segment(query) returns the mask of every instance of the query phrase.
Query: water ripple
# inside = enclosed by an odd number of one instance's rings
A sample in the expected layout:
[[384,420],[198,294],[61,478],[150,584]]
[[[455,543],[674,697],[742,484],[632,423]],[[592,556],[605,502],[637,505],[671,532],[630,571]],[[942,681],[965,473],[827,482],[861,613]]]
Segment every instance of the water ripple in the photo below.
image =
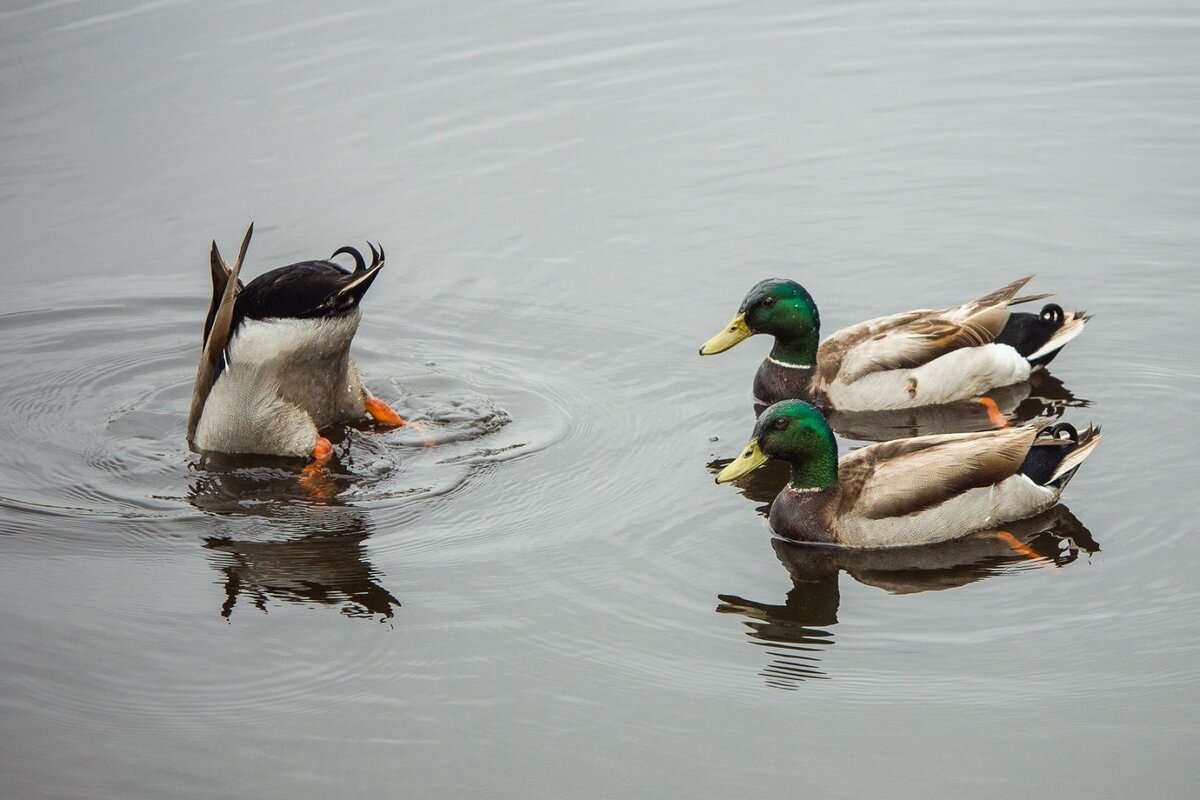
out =
[[[187,518],[197,512],[252,518],[281,518],[274,527],[283,537],[290,533],[287,508],[315,500],[297,481],[298,464],[189,453],[182,436],[196,354],[199,299],[164,296],[127,301],[88,301],[81,298],[122,296],[119,288],[74,285],[46,288],[56,306],[34,297],[23,304],[34,309],[0,315],[0,353],[11,375],[0,392],[0,432],[7,444],[0,466],[7,508],[66,517],[115,518],[126,524],[139,519]],[[416,424],[388,433],[348,429],[334,437],[340,457],[328,478],[332,493],[315,499],[338,504],[390,504],[378,517],[384,524],[414,500],[453,493],[481,465],[533,454],[557,441],[579,435],[564,423],[575,400],[570,390],[535,377],[516,357],[467,353],[453,335],[411,344],[412,331],[378,324],[364,326],[355,351],[370,384]],[[410,341],[404,373],[380,380],[397,362],[388,342]],[[412,355],[423,348],[450,356],[444,361],[413,364]]]

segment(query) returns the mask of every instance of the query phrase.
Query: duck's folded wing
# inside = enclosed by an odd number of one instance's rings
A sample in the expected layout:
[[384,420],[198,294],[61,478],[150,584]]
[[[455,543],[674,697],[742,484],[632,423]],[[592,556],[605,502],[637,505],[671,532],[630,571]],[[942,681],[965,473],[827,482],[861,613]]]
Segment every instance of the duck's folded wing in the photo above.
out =
[[845,351],[842,357],[838,378],[847,383],[851,383],[870,373],[887,370],[916,368],[950,352],[967,347],[979,347],[993,342],[1003,329],[1009,315],[1006,305],[984,308],[960,321],[955,321],[943,312],[930,314],[863,339]]
[[823,381],[831,384],[835,379],[850,383],[876,371],[917,368],[956,349],[986,345],[995,340],[1008,320],[1010,305],[1040,299],[1048,295],[1015,296],[1034,277],[1030,274],[975,300],[949,308],[937,310],[919,310],[872,319],[837,332],[821,344],[818,355]]
[[836,331],[819,344],[817,358],[820,375],[825,382],[831,382],[839,375],[845,358],[858,347],[890,332],[926,318],[939,316],[940,312],[936,310],[922,309],[870,319]]
[[871,519],[903,516],[935,506],[967,490],[997,484],[1018,472],[1041,424],[1030,426],[972,433],[922,437],[876,444],[852,452],[839,461],[840,514],[850,513]]

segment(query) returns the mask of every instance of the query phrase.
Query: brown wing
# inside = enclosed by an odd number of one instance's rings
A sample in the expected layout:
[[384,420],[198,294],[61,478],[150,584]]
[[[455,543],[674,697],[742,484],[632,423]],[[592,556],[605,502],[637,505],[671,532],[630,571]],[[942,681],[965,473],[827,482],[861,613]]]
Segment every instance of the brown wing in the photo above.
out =
[[967,347],[977,347],[991,343],[998,336],[1009,316],[1007,306],[995,306],[982,309],[960,322],[955,322],[943,315],[925,317],[876,335],[861,342],[843,356],[839,377],[849,384],[868,374],[879,371],[916,368],[950,352]]
[[917,310],[871,319],[840,330],[832,334],[819,345],[817,357],[819,378],[826,383],[832,382],[838,375],[846,355],[859,345],[877,336],[884,335],[890,331],[929,316],[939,314],[937,310]]
[[1013,298],[1032,278],[1030,274],[978,299],[947,309],[914,311],[875,319],[838,331],[822,343],[818,352],[819,378],[827,384],[839,379],[849,383],[876,371],[916,368],[959,348],[980,346],[993,342],[1003,329],[1009,315],[1008,306],[1015,302],[1026,302],[1041,296]]
[[1018,472],[1043,423],[1035,425],[974,433],[931,436],[875,444],[852,452],[839,460],[840,514],[852,513],[871,519],[902,516],[932,507],[966,490],[993,485]]
[[[235,266],[230,270],[221,257],[214,240],[210,256],[210,264],[214,289],[214,295],[205,327],[204,345],[196,376],[188,422],[187,441],[192,444],[205,403],[218,376],[217,366],[228,341],[236,296],[242,286],[239,275],[253,231],[253,222],[246,232]],[[219,283],[222,289],[219,301],[215,292]]]

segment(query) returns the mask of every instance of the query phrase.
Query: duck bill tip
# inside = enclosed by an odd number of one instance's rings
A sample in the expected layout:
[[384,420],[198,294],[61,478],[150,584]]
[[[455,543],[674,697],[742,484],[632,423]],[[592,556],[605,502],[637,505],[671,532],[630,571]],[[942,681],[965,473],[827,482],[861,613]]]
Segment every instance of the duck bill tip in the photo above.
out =
[[752,335],[753,331],[747,325],[744,313],[738,313],[725,328],[706,342],[699,350],[700,356],[707,356],[717,354],[726,351]]
[[725,467],[716,477],[716,483],[721,484],[731,482],[748,474],[764,464],[768,460],[768,456],[763,452],[757,440],[748,444],[740,456]]

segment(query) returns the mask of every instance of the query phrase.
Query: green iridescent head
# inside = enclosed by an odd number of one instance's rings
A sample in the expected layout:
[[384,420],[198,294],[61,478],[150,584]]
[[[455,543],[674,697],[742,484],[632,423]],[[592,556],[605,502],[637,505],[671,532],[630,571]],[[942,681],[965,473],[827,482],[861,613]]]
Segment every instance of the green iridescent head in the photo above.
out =
[[819,315],[812,297],[802,286],[792,280],[772,278],[760,282],[749,291],[729,325],[700,348],[700,355],[712,355],[728,349],[752,335],[761,333],[773,335],[776,341],[770,357],[790,365],[810,366],[815,358],[819,332]]
[[771,457],[787,461],[792,465],[791,484],[797,488],[827,488],[837,484],[837,445],[832,431],[820,411],[809,403],[798,400],[785,400],[769,406],[757,420],[751,441],[740,456],[723,469],[716,479],[718,483],[728,482],[747,474],[762,465]]

